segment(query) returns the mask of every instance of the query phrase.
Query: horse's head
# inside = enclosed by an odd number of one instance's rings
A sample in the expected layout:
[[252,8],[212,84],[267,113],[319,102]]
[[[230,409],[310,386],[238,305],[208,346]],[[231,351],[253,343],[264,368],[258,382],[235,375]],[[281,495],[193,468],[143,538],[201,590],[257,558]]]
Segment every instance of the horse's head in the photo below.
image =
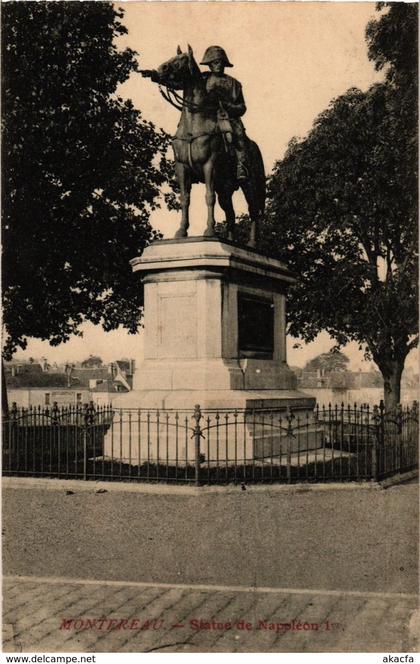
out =
[[190,45],[188,45],[188,51],[183,53],[178,45],[176,56],[168,60],[158,67],[158,71],[161,82],[169,88],[178,88],[186,86],[195,77],[201,73],[194,58],[193,51]]

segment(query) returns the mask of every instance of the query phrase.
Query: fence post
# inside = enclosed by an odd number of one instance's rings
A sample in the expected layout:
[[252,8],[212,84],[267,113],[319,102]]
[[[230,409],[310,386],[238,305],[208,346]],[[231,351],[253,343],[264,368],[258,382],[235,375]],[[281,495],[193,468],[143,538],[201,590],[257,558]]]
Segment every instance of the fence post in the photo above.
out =
[[380,433],[379,442],[382,447],[384,446],[385,440],[385,405],[383,400],[380,400],[379,408],[380,414]]
[[88,432],[88,428],[92,418],[91,413],[90,405],[84,403],[84,415],[82,429],[83,453],[83,479],[86,480],[87,478],[87,452]]
[[59,422],[59,409],[58,404],[55,400],[53,403],[53,406],[51,412],[51,423],[54,424],[58,424]]
[[397,409],[396,415],[397,433],[397,438],[393,456],[393,472],[401,472],[401,464],[403,456],[402,452],[404,443],[403,427],[404,419],[403,409],[401,404],[398,404]]
[[[410,420],[412,421],[413,427],[409,426],[409,433],[408,450],[409,461],[410,467],[414,466],[418,468],[418,460],[419,448],[418,443],[419,437],[418,414],[418,402],[414,399],[412,406],[411,412],[407,420],[407,427]],[[412,449],[415,452],[412,456]]]
[[[383,401],[381,401],[379,408],[375,404],[373,411],[373,419],[375,427],[375,434],[373,438],[372,451],[372,479],[378,481],[379,471],[379,449],[383,442]],[[369,441],[369,434],[368,439]]]
[[200,421],[202,417],[201,409],[199,404],[195,404],[193,417],[195,421],[194,434],[194,448],[195,462],[195,485],[198,486],[200,485],[200,438],[203,437],[202,431],[200,425]]
[[[18,420],[19,413],[18,408],[16,402],[12,402],[12,407],[9,412],[9,416],[7,422],[8,442],[7,440],[8,454],[8,471],[12,470],[12,460],[15,454],[15,450],[17,449],[17,441],[19,433]],[[4,423],[3,425],[3,432],[4,430]]]
[[290,483],[292,479],[291,474],[291,444],[294,437],[292,422],[295,418],[295,417],[291,411],[289,405],[286,410],[287,430],[286,436],[287,454],[287,482]]

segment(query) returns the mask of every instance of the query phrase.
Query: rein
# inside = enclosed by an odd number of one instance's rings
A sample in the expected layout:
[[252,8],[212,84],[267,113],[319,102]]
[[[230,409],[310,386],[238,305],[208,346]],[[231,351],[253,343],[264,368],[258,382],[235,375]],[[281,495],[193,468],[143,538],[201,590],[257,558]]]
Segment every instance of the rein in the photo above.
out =
[[[159,86],[159,90],[164,99],[167,101],[179,111],[186,109],[192,112],[198,112],[201,107],[194,102],[188,102],[175,91],[165,86],[165,91],[160,84]],[[210,132],[205,132],[196,135],[176,136],[174,138],[185,141],[191,142],[194,140],[203,136],[207,136],[226,133],[222,131],[219,128]]]
[[[165,100],[178,110],[182,112],[185,109],[193,113],[198,112],[202,107],[194,102],[187,101],[176,91],[165,86],[165,90],[161,85],[158,85],[160,93]],[[210,132],[205,132],[196,135],[180,136],[174,136],[174,140],[180,140],[188,143],[188,162],[192,171],[200,178],[200,174],[195,167],[192,158],[192,142],[196,139],[205,136],[219,135],[224,133],[219,128]]]
[[179,111],[186,109],[193,113],[199,111],[201,107],[197,104],[195,102],[187,101],[177,92],[168,88],[169,87],[165,86],[165,91],[160,84],[159,86],[159,90],[164,99],[167,101]]

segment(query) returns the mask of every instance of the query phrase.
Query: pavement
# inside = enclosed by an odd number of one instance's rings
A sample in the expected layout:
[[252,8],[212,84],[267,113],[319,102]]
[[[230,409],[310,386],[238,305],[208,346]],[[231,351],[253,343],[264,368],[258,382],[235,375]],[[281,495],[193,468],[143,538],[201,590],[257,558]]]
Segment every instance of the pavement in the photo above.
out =
[[98,493],[81,483],[61,483],[50,489],[34,484],[3,486],[4,651],[17,652],[124,652],[382,652],[411,652],[417,650],[415,627],[418,622],[418,488],[416,482],[377,491],[304,490],[277,491],[273,488],[196,494],[169,492],[151,493],[125,489]]
[[378,652],[408,652],[416,649],[416,643],[409,630],[409,621],[417,606],[417,599],[414,595],[332,593],[274,589],[267,590],[149,585],[64,580],[6,577],[4,581],[4,651],[9,652],[244,652]]

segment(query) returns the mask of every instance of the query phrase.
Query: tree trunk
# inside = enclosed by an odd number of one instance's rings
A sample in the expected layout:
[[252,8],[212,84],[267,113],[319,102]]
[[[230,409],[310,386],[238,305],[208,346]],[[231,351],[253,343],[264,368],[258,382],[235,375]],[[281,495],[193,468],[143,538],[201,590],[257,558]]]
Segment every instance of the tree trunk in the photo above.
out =
[[404,361],[399,361],[395,360],[386,364],[386,367],[381,369],[384,381],[384,396],[385,412],[390,412],[395,410],[400,402],[401,392],[401,378],[404,367]]

